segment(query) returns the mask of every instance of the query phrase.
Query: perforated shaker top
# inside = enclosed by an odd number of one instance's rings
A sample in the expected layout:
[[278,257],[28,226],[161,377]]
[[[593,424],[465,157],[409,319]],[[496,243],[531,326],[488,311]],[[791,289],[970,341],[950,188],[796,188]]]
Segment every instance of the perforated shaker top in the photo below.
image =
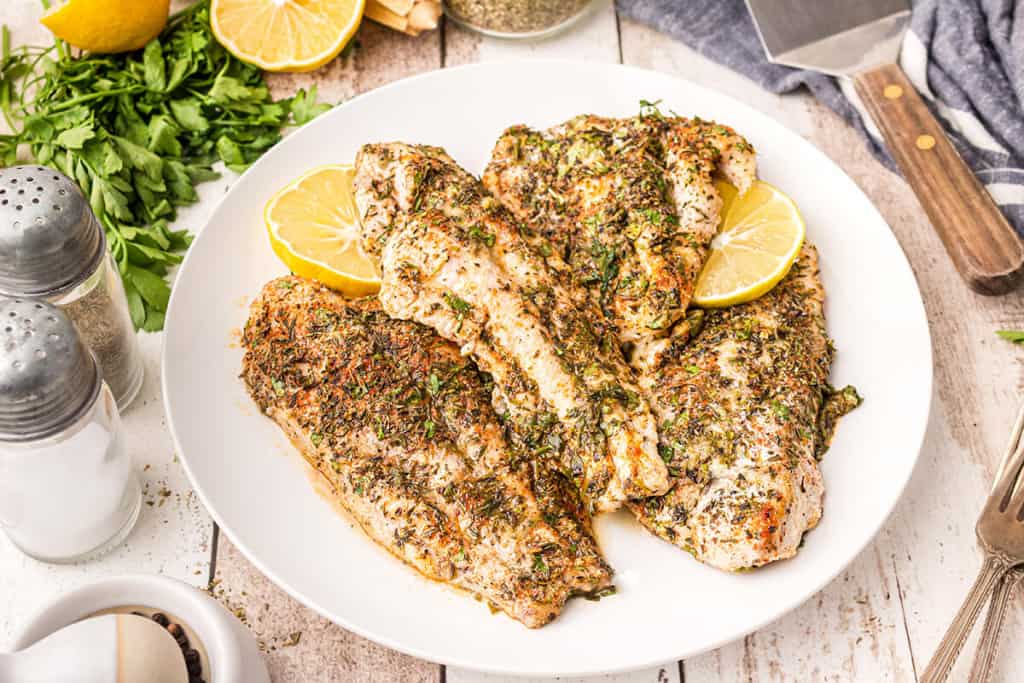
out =
[[71,320],[57,307],[38,300],[0,297],[0,442],[23,442],[54,435],[76,422],[93,404],[100,390],[101,378],[95,359],[80,340]]
[[83,195],[74,182],[59,172],[40,166],[17,166],[0,169],[0,294],[11,296],[49,296],[73,288],[94,272],[103,257],[106,248],[104,232]]

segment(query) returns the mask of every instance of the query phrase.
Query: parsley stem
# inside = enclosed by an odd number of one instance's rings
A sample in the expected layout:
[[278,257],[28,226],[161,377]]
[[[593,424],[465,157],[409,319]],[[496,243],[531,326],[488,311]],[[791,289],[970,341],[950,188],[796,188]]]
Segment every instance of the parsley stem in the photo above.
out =
[[145,87],[141,86],[130,86],[123,88],[98,92],[82,95],[60,103],[48,109],[48,113],[52,113],[67,110],[85,102],[112,96],[124,94],[131,94],[145,91]]

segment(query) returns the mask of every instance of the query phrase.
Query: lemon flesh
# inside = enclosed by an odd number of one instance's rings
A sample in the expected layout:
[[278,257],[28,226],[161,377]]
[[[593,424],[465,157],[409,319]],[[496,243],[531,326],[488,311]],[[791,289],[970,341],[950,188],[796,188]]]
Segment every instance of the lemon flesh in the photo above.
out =
[[366,0],[213,0],[211,7],[211,28],[220,43],[234,55],[265,70],[299,72],[318,68],[337,56],[355,34],[363,15]]
[[40,20],[54,35],[73,46],[89,52],[110,54],[140,49],[161,32],[168,20],[170,0],[133,0],[129,3],[122,0],[71,0],[47,11]]
[[756,181],[743,196],[736,196],[735,188],[722,190],[726,206],[720,232],[711,243],[709,257],[699,277],[694,291],[693,302],[701,307],[725,307],[750,301],[764,295],[785,276],[798,256],[805,237],[805,223],[795,203],[778,189],[763,181]]
[[334,165],[317,168],[302,176],[278,192],[267,204],[264,217],[271,245],[278,257],[297,275],[318,281],[348,296],[363,296],[378,292],[380,285],[379,270],[374,260],[364,252],[359,240],[360,226],[352,189],[353,167],[346,165]]

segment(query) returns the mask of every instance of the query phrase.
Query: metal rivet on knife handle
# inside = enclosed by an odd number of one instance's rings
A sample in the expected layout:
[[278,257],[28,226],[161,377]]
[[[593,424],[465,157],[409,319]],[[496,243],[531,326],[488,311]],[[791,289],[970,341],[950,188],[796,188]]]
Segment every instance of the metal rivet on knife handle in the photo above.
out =
[[885,87],[883,91],[884,98],[892,99],[897,99],[903,95],[903,88],[898,85],[890,84]]

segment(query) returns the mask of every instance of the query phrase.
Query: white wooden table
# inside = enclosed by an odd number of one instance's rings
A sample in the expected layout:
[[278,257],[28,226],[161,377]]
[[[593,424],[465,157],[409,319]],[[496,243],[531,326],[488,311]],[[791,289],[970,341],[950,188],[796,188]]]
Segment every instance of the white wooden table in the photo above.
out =
[[[769,114],[814,143],[844,169],[877,204],[908,255],[923,292],[935,348],[935,389],[931,419],[921,460],[903,500],[879,536],[840,577],[804,605],[768,627],[720,650],[646,671],[591,680],[645,683],[724,681],[913,681],[921,671],[980,565],[972,529],[1020,399],[1022,350],[995,337],[994,329],[1024,326],[1024,294],[985,299],[965,289],[905,183],[871,158],[860,139],[844,123],[805,94],[777,97],[656,32],[620,17],[608,1],[571,32],[537,43],[508,43],[480,38],[450,23],[415,40],[367,23],[360,31],[357,50],[312,74],[270,77],[272,88],[279,96],[315,81],[325,100],[338,101],[411,74],[473,62],[548,57],[624,63],[674,74],[729,94]],[[128,572],[159,572],[206,588],[244,617],[261,644],[275,681],[448,681],[452,683],[493,683],[502,679],[425,662],[389,650],[342,630],[291,599],[256,571],[218,530],[194,495],[179,463],[163,416],[159,375],[160,335],[143,335],[147,377],[140,397],[124,417],[129,446],[144,476],[146,504],[139,524],[124,546],[98,562],[72,567],[45,566],[23,557],[0,534],[0,651],[10,646],[14,631],[39,605],[65,590],[98,577]],[[0,20],[13,28],[16,40],[43,40],[37,0],[6,0]],[[1020,603],[1013,605],[997,676],[1006,681],[1024,680],[1024,651],[1008,643],[1024,629]],[[201,187],[202,202],[182,214],[178,226],[199,231],[229,180]]]

